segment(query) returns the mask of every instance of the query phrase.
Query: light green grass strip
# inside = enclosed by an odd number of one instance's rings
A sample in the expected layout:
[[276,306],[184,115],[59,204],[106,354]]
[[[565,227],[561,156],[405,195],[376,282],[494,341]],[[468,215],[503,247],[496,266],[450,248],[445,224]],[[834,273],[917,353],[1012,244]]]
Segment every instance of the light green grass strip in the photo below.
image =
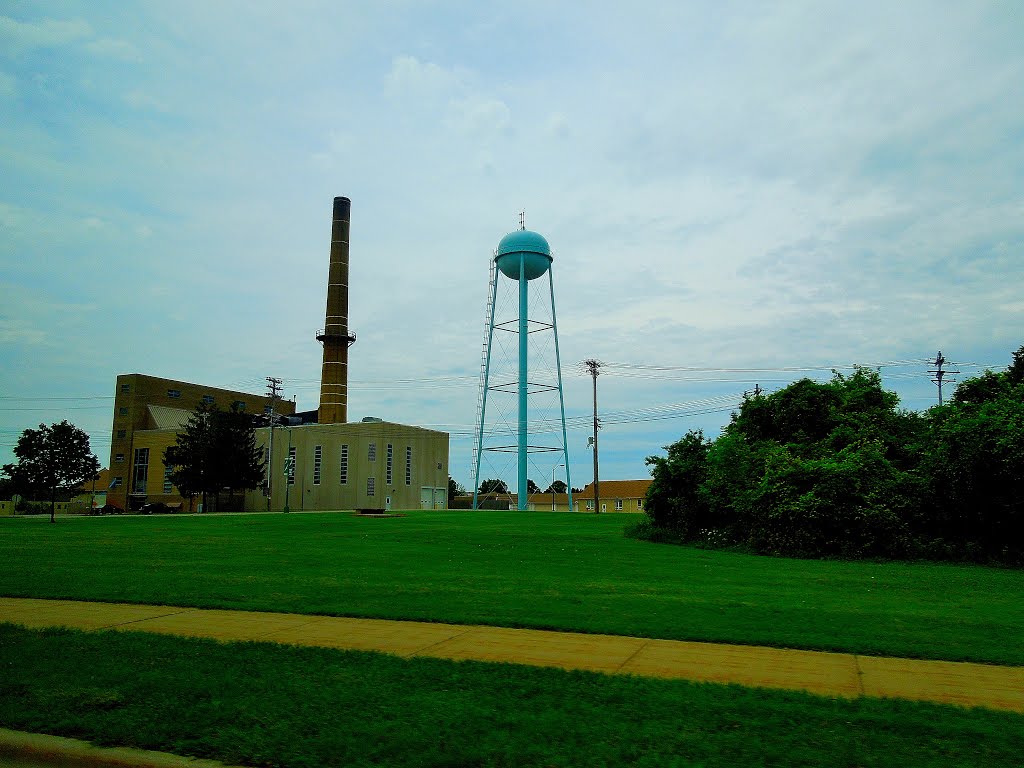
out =
[[0,520],[0,593],[10,596],[119,601],[533,627],[675,639],[755,644],[859,653],[1024,665],[1024,571],[943,564],[878,563],[793,560],[652,544],[622,537],[625,516],[500,512],[411,512],[407,517],[375,520],[340,514],[268,515],[60,520],[56,525],[23,519]]

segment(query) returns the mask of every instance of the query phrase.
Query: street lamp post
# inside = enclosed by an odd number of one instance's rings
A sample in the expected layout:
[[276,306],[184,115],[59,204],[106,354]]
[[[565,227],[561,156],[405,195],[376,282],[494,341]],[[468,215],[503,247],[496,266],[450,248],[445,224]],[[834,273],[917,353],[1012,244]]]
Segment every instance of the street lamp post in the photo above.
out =
[[555,474],[556,470],[560,467],[564,467],[564,464],[558,464],[553,467],[552,472],[551,490],[552,492],[552,511],[556,511],[555,498],[555,492],[554,488]]

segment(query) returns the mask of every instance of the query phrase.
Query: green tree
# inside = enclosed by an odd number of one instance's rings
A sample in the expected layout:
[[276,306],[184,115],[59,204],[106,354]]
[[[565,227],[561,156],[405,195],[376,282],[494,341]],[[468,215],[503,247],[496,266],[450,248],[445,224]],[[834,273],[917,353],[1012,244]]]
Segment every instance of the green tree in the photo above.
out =
[[241,410],[234,403],[229,411],[215,411],[214,421],[216,428],[215,435],[217,443],[216,455],[220,457],[220,475],[221,487],[234,491],[255,489],[261,485],[265,478],[265,464],[262,451],[256,440],[254,418]]
[[705,438],[701,430],[691,430],[678,441],[666,447],[667,456],[648,456],[645,463],[651,468],[652,482],[647,491],[644,508],[655,526],[675,531],[685,539],[693,539],[706,524],[708,507],[700,490],[707,477],[708,466],[707,461],[710,444]]
[[191,501],[196,495],[202,495],[202,511],[207,511],[207,494],[219,490],[214,451],[215,439],[214,408],[206,404],[200,404],[192,414],[177,437],[175,444],[165,449],[163,457],[165,466],[170,470],[169,479],[184,497]]
[[1006,372],[1008,380],[1014,385],[1024,384],[1024,344],[1013,353],[1011,363]]
[[191,415],[182,432],[178,434],[175,445],[169,446],[164,453],[164,463],[170,470],[170,480],[187,499],[201,494],[203,511],[208,510],[208,496],[226,488],[232,491],[255,488],[263,481],[265,469],[262,453],[256,441],[252,417],[238,410],[236,406],[227,412],[219,410],[215,405],[200,404]]
[[450,476],[448,478],[448,501],[449,506],[457,496],[462,496],[466,495],[466,488],[456,481]]
[[500,494],[504,494],[508,493],[508,488],[506,483],[499,479],[486,479],[481,482],[478,493],[481,494],[495,493]]
[[564,481],[560,480],[556,480],[543,492],[548,493],[562,494],[566,493],[568,487]]
[[875,556],[898,557],[908,554],[910,546],[908,521],[914,518],[922,490],[913,476],[896,468],[885,456],[880,443],[862,442],[821,458],[802,458],[777,445],[768,456],[764,473],[753,493],[751,522],[747,541],[757,552],[809,557],[836,556],[855,558]]
[[527,494],[537,494],[541,492],[539,487],[537,485],[532,479],[528,479],[527,484]]
[[1024,563],[1024,441],[1024,384],[1005,387],[1001,394],[985,401],[959,400],[941,408],[932,408],[926,451],[922,461],[921,473],[930,483],[929,512],[921,521],[919,534],[939,544],[950,554],[978,559],[996,558],[1004,562]]
[[38,429],[26,429],[19,438],[14,450],[19,463],[4,465],[3,471],[12,481],[14,487],[27,495],[48,498],[51,505],[50,521],[55,523],[55,505],[58,492],[74,490],[95,476],[99,469],[99,461],[91,451],[88,434],[65,420],[57,424],[48,425],[40,424]]

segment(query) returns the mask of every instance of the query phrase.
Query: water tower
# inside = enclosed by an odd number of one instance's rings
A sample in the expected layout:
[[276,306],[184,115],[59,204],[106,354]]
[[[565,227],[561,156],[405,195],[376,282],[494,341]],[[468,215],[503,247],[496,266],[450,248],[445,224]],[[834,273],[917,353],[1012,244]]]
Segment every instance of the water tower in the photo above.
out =
[[[477,438],[474,453],[474,487],[473,508],[477,509],[481,475],[481,460],[492,453],[516,456],[518,510],[528,509],[528,476],[531,462],[546,480],[548,467],[530,454],[545,454],[562,463],[551,467],[552,484],[557,467],[564,466],[570,510],[572,503],[561,372],[553,285],[551,249],[546,239],[538,233],[526,229],[521,218],[521,228],[502,237],[492,259],[477,411]],[[488,419],[489,404],[493,412],[496,398],[506,399],[510,417],[504,420]],[[531,406],[539,399],[547,399],[548,412],[557,411],[557,418],[531,414]],[[553,346],[554,357],[547,368],[536,365]],[[497,355],[504,346],[505,366],[498,365]],[[496,344],[496,332],[509,342]]]

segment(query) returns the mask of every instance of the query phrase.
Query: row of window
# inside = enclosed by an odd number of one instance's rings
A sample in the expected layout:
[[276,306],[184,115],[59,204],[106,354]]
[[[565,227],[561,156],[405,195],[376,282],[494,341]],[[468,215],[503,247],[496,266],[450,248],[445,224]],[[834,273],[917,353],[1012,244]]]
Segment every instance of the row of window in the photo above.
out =
[[[134,454],[131,490],[133,494],[143,494],[147,493],[149,454],[149,448],[136,448]],[[339,479],[340,485],[347,485],[348,479],[349,445],[344,443],[340,446]],[[322,477],[323,446],[318,445],[314,447],[313,465],[313,485],[320,485]],[[288,447],[288,468],[287,481],[290,486],[295,484],[296,447]],[[386,444],[386,484],[391,485],[393,481],[393,466],[394,448],[392,444]],[[412,446],[406,446],[405,485],[412,485]],[[171,471],[170,467],[165,467],[162,490],[164,494],[172,493]],[[375,495],[375,478],[367,477],[367,495],[371,496]],[[368,460],[374,461],[376,454],[376,444],[371,442],[368,446]],[[110,487],[118,487],[121,483],[121,477],[115,477]],[[115,462],[124,462],[124,453],[116,453]],[[269,448],[266,456],[269,458]]]
[[[620,498],[615,500],[614,505],[616,511],[623,511],[623,499]],[[586,509],[589,511],[593,511],[594,507],[594,502],[592,498],[586,501]],[[643,508],[643,499],[639,497],[636,501],[638,510]]]
[[[349,476],[349,444],[341,444],[339,455],[339,484],[344,485],[348,484]],[[313,462],[313,485],[320,485],[322,481],[323,447],[318,445],[314,447]],[[386,444],[386,484],[390,486],[393,482],[394,444]],[[405,453],[405,484],[410,487],[412,483],[412,447],[407,445]],[[296,451],[295,447],[289,447],[289,468],[288,483],[294,485]],[[376,461],[376,443],[372,442],[367,445],[367,460],[371,462]],[[372,496],[375,492],[373,478],[368,478],[367,494]]]
[[[170,388],[166,390],[167,397],[174,399],[178,399],[182,397],[181,389]],[[208,394],[204,394],[201,399],[203,404],[212,405],[215,403],[215,396]],[[244,411],[248,408],[246,401],[237,400],[232,403],[239,410]],[[130,384],[121,384],[121,392],[126,393],[130,391]],[[129,409],[125,408],[119,408],[120,415],[127,415]],[[269,413],[270,407],[269,405],[265,407],[265,411]]]

